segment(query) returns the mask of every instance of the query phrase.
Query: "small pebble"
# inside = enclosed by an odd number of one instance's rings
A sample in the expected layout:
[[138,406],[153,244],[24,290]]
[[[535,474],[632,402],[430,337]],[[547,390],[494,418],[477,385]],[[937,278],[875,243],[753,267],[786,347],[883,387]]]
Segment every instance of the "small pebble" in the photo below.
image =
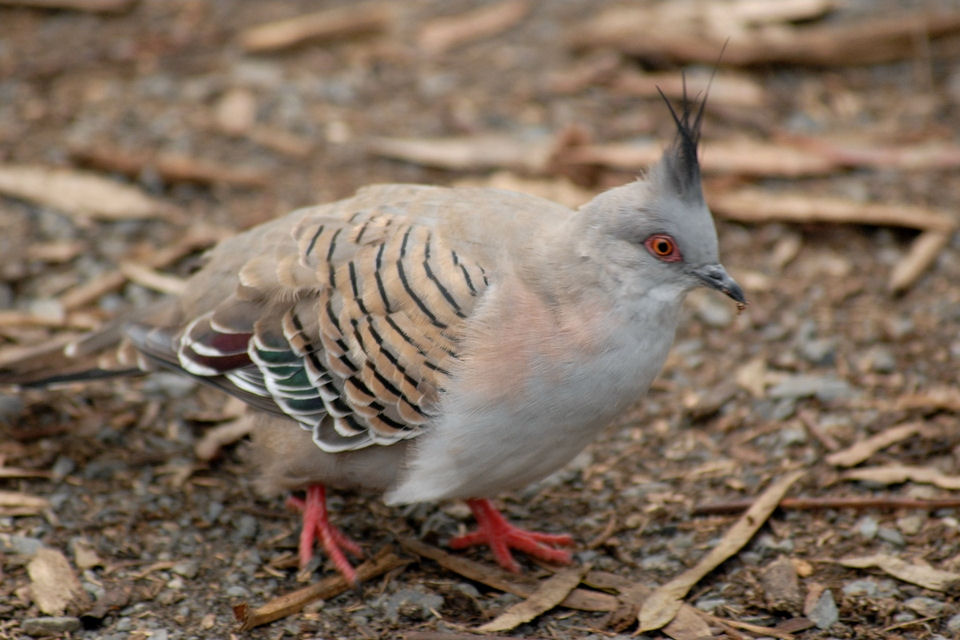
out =
[[252,540],[256,536],[258,528],[258,523],[256,518],[249,514],[244,514],[239,520],[234,536],[239,541],[245,541]]
[[871,597],[876,595],[878,588],[877,584],[874,580],[866,579],[860,579],[846,583],[842,589],[843,595],[852,597],[859,596],[864,596]]
[[903,546],[905,543],[905,539],[899,530],[888,527],[879,527],[877,531],[877,537],[896,546]]
[[667,553],[658,553],[643,558],[640,562],[640,566],[643,570],[650,571],[669,571],[677,566],[677,562]]
[[822,594],[812,609],[808,612],[808,616],[818,628],[824,630],[829,628],[839,620],[838,610],[834,599],[830,589],[826,589]]
[[21,555],[30,557],[34,555],[44,546],[41,540],[37,538],[24,536],[15,534],[0,534],[0,552]]
[[193,560],[185,560],[176,563],[171,567],[171,571],[176,574],[188,579],[192,579],[196,577],[199,569],[199,565],[197,561]]
[[390,620],[397,621],[400,617],[414,621],[423,621],[434,617],[432,612],[438,610],[444,605],[444,598],[438,594],[415,588],[406,588],[397,591],[381,600],[379,606]]
[[770,398],[800,398],[814,396],[823,401],[828,401],[851,398],[855,395],[854,389],[846,382],[833,376],[823,376],[799,374],[789,376],[776,385],[769,389],[768,394]]
[[904,602],[905,606],[918,614],[925,617],[937,616],[941,614],[946,606],[945,602],[928,597],[918,596],[909,599]]
[[946,626],[947,630],[954,634],[960,635],[960,613],[954,615],[946,622]]
[[858,531],[862,537],[868,540],[872,540],[878,535],[879,529],[879,525],[876,519],[871,516],[865,516],[858,522]]
[[57,458],[57,459],[51,469],[53,479],[59,482],[65,477],[74,471],[76,467],[76,463],[69,457],[62,455]]
[[238,598],[245,597],[249,597],[249,593],[248,589],[242,586],[238,585],[230,586],[226,591],[226,595],[230,597],[234,597]]
[[763,534],[757,538],[756,546],[763,551],[769,551],[789,554],[793,552],[795,546],[793,541],[788,538],[782,540],[778,540],[773,536],[769,534]]
[[35,637],[42,637],[57,636],[79,630],[81,627],[81,623],[79,619],[75,617],[65,616],[47,617],[27,618],[21,621],[20,626],[21,630],[28,635]]
[[726,604],[726,600],[722,598],[701,598],[695,602],[695,607],[703,611],[712,612],[718,608]]

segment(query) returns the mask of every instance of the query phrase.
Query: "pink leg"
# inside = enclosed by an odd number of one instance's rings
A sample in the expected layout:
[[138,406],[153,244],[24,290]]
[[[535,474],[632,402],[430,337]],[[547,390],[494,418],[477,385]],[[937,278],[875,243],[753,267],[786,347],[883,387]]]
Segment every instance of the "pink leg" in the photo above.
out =
[[484,544],[490,547],[498,563],[505,569],[515,573],[519,572],[519,566],[512,556],[511,548],[551,563],[568,564],[572,561],[570,552],[554,548],[555,545],[570,546],[574,544],[572,536],[541,533],[522,529],[511,525],[488,499],[468,499],[467,503],[471,509],[478,524],[476,531],[450,539],[449,546],[454,549],[461,549],[471,546]]
[[358,545],[348,538],[337,528],[329,522],[325,496],[325,487],[319,484],[308,486],[305,500],[293,497],[288,497],[287,504],[302,512],[302,526],[299,544],[299,553],[301,568],[312,560],[314,541],[318,538],[327,554],[341,575],[351,584],[356,584],[357,579],[355,571],[344,555],[344,551],[356,557],[362,557],[362,551]]

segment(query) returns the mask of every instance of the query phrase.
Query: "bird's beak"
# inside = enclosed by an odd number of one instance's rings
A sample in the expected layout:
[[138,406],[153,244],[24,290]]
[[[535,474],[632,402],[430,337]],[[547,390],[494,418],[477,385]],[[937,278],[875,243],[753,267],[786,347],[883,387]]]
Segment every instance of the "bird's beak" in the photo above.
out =
[[709,264],[695,269],[694,273],[705,286],[722,292],[738,303],[738,307],[742,308],[747,302],[743,291],[739,284],[730,276],[722,265],[718,264]]

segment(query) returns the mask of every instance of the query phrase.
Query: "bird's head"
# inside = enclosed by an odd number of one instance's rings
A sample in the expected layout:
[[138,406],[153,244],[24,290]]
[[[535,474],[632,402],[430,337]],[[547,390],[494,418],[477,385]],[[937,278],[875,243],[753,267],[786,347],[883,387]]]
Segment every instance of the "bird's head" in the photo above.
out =
[[705,99],[697,107],[688,101],[685,92],[679,114],[663,96],[677,129],[673,142],[664,152],[659,162],[638,180],[600,194],[584,207],[590,235],[597,244],[608,275],[621,286],[666,300],[682,299],[686,292],[697,286],[704,286],[721,291],[734,300],[741,309],[747,302],[742,289],[719,262],[717,235],[712,215],[703,198],[698,157],[698,146]]

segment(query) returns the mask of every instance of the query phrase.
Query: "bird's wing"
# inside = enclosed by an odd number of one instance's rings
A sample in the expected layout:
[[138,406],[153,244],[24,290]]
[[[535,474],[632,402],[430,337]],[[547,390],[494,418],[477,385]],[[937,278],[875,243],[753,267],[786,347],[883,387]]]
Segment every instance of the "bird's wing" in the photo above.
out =
[[288,416],[314,432],[314,442],[331,453],[415,437],[430,418],[455,362],[466,321],[489,283],[484,267],[460,240],[431,214],[412,215],[402,196],[438,201],[433,210],[455,197],[452,190],[394,186],[363,190],[353,199],[297,212],[218,245],[204,269],[192,278],[181,301],[182,315],[176,326],[155,326],[146,318],[132,324],[127,332],[135,347],[152,360],[186,372],[237,395],[261,409]]

